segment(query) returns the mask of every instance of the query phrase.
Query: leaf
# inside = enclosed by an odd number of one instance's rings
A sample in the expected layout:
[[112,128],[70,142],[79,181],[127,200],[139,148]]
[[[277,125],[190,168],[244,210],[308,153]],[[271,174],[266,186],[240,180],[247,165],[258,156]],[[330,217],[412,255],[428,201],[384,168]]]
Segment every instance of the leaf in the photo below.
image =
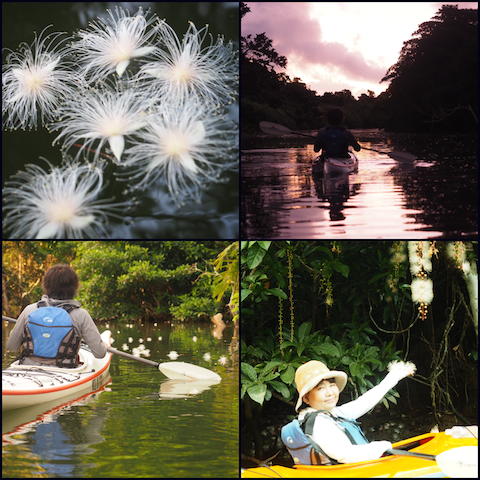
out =
[[277,392],[281,393],[284,398],[289,398],[290,396],[290,392],[288,388],[284,383],[276,381],[271,381],[270,384]]
[[264,250],[268,250],[272,242],[270,241],[259,241],[257,242]]
[[261,405],[263,405],[263,404],[267,390],[267,386],[264,384],[259,384],[261,385],[256,385],[252,386],[247,389],[247,392],[251,399]]
[[247,289],[242,289],[241,292],[241,297],[240,301],[243,302],[252,292],[251,290]]
[[288,365],[287,369],[280,375],[281,380],[286,384],[290,385],[293,382],[295,374],[295,370],[292,365]]
[[340,353],[338,349],[335,345],[328,343],[322,343],[322,344],[312,347],[315,352],[320,355],[325,354],[329,356],[338,357],[340,357]]
[[267,289],[266,293],[269,294],[279,297],[285,300],[288,298],[285,292],[279,288],[277,288]]
[[304,338],[309,334],[311,327],[311,322],[305,322],[301,324],[298,331],[298,338],[300,342],[303,342]]
[[342,263],[337,259],[336,259],[333,264],[333,268],[338,272],[342,274],[345,278],[348,278],[349,274],[349,270],[350,270],[348,265]]
[[246,363],[242,362],[241,365],[241,371],[243,375],[244,375],[252,381],[256,381],[258,377],[254,367]]
[[256,268],[262,261],[266,253],[266,250],[261,247],[258,243],[256,243],[248,250],[247,263],[249,268],[252,269]]

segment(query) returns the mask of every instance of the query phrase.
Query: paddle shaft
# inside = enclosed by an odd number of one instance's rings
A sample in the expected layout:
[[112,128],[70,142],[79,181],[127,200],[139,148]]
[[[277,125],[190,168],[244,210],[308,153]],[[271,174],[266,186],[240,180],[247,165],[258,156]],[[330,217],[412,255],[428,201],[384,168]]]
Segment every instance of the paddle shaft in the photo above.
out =
[[[156,362],[146,359],[138,357],[135,356],[124,352],[119,351],[111,347],[107,347],[107,351],[114,354],[121,356],[143,363],[154,366],[158,369],[158,368],[160,364]],[[7,321],[14,323],[18,322],[17,321],[17,320],[9,317],[3,316],[2,315],[2,320]]]
[[395,449],[391,448],[393,449],[387,449],[386,452],[387,453],[394,455],[407,456],[411,456],[419,458],[421,458],[429,460],[436,461],[436,457],[435,455],[412,452],[404,450],[399,449]]
[[[260,128],[266,133],[274,135],[279,135],[290,134],[303,136],[311,138],[316,138],[316,136],[295,131],[290,130],[288,127],[270,122],[260,122]],[[401,152],[383,152],[379,150],[362,146],[360,147],[363,149],[373,151],[381,154],[386,155],[393,157],[406,156],[405,161],[410,154],[404,154]],[[397,158],[395,159],[399,160],[402,158]],[[409,159],[409,160],[413,161],[413,158]]]

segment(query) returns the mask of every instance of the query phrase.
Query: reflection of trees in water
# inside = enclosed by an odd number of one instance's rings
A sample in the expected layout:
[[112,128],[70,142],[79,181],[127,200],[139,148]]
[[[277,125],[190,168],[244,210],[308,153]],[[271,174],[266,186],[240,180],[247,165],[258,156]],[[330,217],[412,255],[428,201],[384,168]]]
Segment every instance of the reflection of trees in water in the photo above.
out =
[[[434,230],[444,232],[444,236],[459,235],[475,236],[478,229],[478,201],[477,178],[478,174],[476,144],[472,136],[451,135],[447,138],[438,135],[418,136],[410,136],[420,157],[428,159],[435,159],[433,163],[419,163],[415,166],[397,164],[391,171],[395,184],[400,186],[405,194],[405,208],[419,211],[415,215],[415,223],[423,225],[430,225]],[[421,151],[426,152],[423,156]]]

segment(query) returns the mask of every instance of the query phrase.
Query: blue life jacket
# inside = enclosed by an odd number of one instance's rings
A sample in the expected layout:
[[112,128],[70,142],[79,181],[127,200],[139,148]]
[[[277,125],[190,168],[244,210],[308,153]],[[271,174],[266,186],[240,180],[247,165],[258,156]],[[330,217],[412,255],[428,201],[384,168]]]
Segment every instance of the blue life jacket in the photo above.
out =
[[311,412],[305,415],[304,419],[300,422],[296,419],[283,427],[281,433],[281,437],[296,465],[335,465],[340,463],[328,456],[312,438],[315,420],[317,415],[321,414],[325,414],[335,421],[337,426],[347,435],[352,444],[357,445],[365,444],[369,443],[356,421],[332,415],[330,412],[320,410],[315,412]]
[[324,152],[327,157],[333,157],[343,155],[348,151],[348,143],[342,128],[334,127],[327,127],[326,131],[322,137],[322,141],[324,145]]
[[22,358],[32,355],[43,358],[50,359],[56,359],[56,365],[60,367],[68,367],[72,368],[77,366],[76,358],[80,345],[80,339],[76,333],[69,314],[70,311],[77,307],[73,305],[62,305],[62,307],[46,306],[46,301],[41,301],[36,304],[38,308],[29,314],[24,331],[24,348],[22,354]]

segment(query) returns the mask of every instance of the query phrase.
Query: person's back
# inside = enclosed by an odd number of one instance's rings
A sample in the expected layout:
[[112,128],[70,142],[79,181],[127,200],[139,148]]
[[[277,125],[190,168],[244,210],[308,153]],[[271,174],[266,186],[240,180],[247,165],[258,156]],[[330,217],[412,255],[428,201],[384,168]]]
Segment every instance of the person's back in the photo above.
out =
[[77,366],[76,359],[82,337],[97,358],[102,358],[106,353],[106,346],[102,341],[96,326],[88,312],[81,307],[81,303],[73,299],[79,289],[79,281],[75,270],[67,265],[59,265],[52,266],[45,274],[42,285],[45,293],[40,301],[26,306],[20,315],[7,341],[7,350],[16,351],[23,347],[19,360],[21,364],[29,365],[52,366],[71,368]]
[[322,155],[328,157],[345,158],[349,157],[348,149],[349,145],[353,147],[355,151],[359,151],[361,148],[352,134],[343,123],[345,119],[342,109],[336,108],[332,108],[327,113],[328,126],[320,129],[317,135],[314,146],[314,151],[319,152],[322,148]]

